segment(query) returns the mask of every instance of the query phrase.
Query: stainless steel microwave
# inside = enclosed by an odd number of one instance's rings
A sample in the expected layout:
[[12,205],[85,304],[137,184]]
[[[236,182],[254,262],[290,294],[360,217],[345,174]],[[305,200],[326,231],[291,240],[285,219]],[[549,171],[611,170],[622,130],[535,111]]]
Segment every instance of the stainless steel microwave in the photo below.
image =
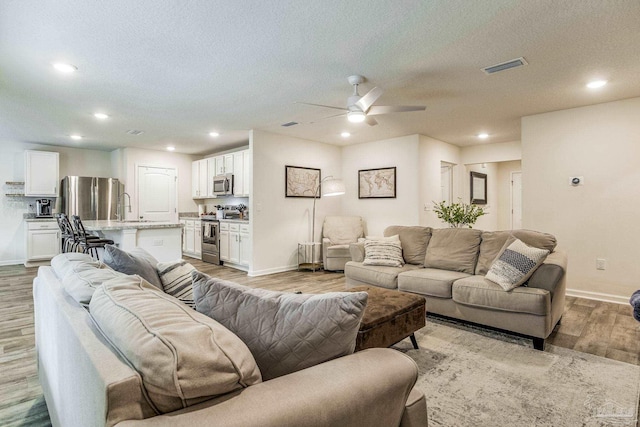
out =
[[218,175],[213,178],[213,189],[212,193],[217,196],[226,196],[233,195],[233,174],[228,174]]

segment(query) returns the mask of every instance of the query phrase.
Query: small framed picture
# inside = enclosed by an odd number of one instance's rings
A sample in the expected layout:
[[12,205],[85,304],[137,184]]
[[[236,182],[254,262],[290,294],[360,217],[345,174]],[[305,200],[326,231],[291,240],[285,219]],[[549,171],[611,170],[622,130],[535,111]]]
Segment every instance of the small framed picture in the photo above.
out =
[[295,197],[308,198],[321,197],[321,194],[319,186],[321,181],[321,171],[320,169],[286,165],[285,168],[285,197]]
[[487,204],[487,175],[482,173],[472,171],[470,174],[470,186],[471,204],[483,205]]
[[389,167],[385,168],[358,170],[358,195],[359,199],[372,198],[396,198],[396,167]]

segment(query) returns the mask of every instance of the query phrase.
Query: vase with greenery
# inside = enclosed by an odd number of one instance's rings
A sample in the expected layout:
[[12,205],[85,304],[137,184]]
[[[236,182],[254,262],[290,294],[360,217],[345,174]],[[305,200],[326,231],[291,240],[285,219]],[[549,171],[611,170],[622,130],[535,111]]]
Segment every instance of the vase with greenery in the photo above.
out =
[[479,217],[485,214],[484,209],[478,205],[472,204],[467,204],[460,201],[456,203],[448,203],[444,201],[438,203],[434,202],[434,211],[439,219],[449,224],[451,228],[458,228],[465,227],[472,228]]

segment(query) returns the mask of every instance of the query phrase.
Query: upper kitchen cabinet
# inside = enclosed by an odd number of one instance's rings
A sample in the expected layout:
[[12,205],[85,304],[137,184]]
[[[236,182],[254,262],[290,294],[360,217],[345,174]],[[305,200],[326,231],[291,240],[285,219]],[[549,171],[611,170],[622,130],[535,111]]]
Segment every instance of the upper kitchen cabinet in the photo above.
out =
[[239,197],[249,197],[250,187],[250,154],[249,150],[245,150],[234,153],[234,196]]
[[215,175],[221,175],[230,173],[234,173],[234,154],[227,154],[225,155],[215,157]]
[[46,197],[58,197],[59,170],[59,153],[55,152],[34,151],[28,150],[25,153],[25,196]]
[[201,160],[195,161],[192,164],[192,198],[196,199],[199,198],[206,198],[208,195],[207,191],[208,173],[208,163],[206,158]]

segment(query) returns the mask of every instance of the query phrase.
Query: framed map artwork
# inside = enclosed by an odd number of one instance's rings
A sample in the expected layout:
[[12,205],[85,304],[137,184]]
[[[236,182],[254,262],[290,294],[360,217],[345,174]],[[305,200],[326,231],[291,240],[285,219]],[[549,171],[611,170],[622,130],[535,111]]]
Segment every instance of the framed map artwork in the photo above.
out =
[[285,168],[285,196],[290,197],[315,198],[317,193],[320,198],[322,193],[319,190],[319,184],[321,181],[321,170],[319,169],[294,166],[287,166]]
[[370,198],[396,198],[396,167],[387,167],[389,168],[370,169],[358,171],[358,195],[359,199]]

